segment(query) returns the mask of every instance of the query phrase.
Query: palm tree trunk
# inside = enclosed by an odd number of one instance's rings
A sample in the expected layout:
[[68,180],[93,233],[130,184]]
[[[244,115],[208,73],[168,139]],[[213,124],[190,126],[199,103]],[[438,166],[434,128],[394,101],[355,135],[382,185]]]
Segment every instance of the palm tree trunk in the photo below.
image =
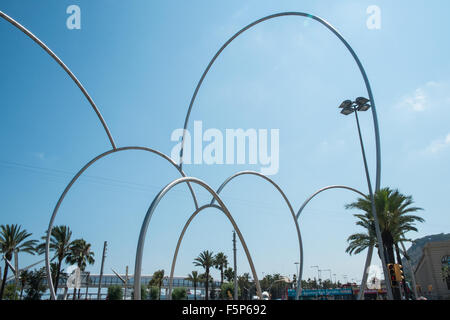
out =
[[22,284],[21,288],[20,295],[19,299],[22,300],[24,287],[24,284]]
[[205,300],[208,300],[208,296],[209,282],[209,269],[206,270],[206,275],[205,290]]
[[59,284],[60,272],[62,262],[63,261],[58,259],[57,272],[55,280],[54,287],[55,294],[57,294],[58,284]]
[[0,300],[3,300],[3,295],[6,282],[8,270],[8,265],[6,261],[7,257],[5,255],[5,269],[3,277],[3,280],[1,285],[0,294]]
[[196,282],[194,282],[194,300],[196,301],[197,300],[196,297]]

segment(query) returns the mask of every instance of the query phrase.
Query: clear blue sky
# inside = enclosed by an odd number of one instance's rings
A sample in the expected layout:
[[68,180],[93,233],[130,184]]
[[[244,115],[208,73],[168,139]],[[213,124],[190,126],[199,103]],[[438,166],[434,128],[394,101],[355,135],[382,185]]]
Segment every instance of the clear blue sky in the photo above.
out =
[[[70,67],[92,95],[109,126],[118,146],[138,145],[156,148],[169,155],[174,143],[169,140],[172,130],[182,127],[188,104],[196,84],[208,62],[220,46],[240,28],[261,17],[283,11],[304,11],[323,17],[336,27],[354,48],[364,65],[373,87],[379,118],[382,154],[382,186],[390,186],[413,196],[426,221],[411,238],[450,231],[447,202],[450,152],[450,46],[448,40],[450,4],[446,1],[147,1],[30,1],[2,0],[0,9],[34,32]],[[341,116],[337,107],[342,100],[367,94],[360,74],[353,60],[341,43],[319,23],[296,17],[286,17],[266,22],[243,34],[224,51],[205,80],[191,115],[190,129],[194,120],[202,120],[205,128],[280,129],[280,169],[273,179],[283,187],[296,210],[309,195],[319,188],[331,184],[345,184],[367,192],[354,118]],[[2,114],[0,121],[0,224],[21,224],[37,238],[43,234],[59,196],[75,172],[96,155],[109,149],[110,145],[95,114],[78,89],[65,73],[45,52],[7,22],[1,20],[0,99]],[[82,237],[92,244],[97,260],[91,271],[99,272],[103,241],[110,243],[104,272],[124,271],[127,264],[133,271],[137,239],[143,218],[153,198],[160,189],[179,175],[164,161],[144,152],[124,152],[102,160],[93,166],[72,190],[61,207],[56,223],[70,225],[75,237]],[[292,277],[298,257],[295,229],[287,207],[271,186],[255,177],[242,177],[224,190],[223,196],[242,231],[252,254],[259,275],[278,272]],[[316,276],[312,264],[333,271],[342,282],[343,274],[355,279],[361,278],[365,255],[350,256],[345,253],[346,237],[359,230],[352,213],[343,206],[356,198],[347,191],[329,191],[311,202],[300,221],[304,244],[305,261],[304,278]],[[161,203],[150,224],[142,272],[149,273],[163,267],[168,274],[177,237],[194,207],[185,186],[178,186]],[[191,261],[203,250],[224,251],[232,263],[231,226],[222,214],[210,209],[204,212],[192,223],[181,249],[175,274],[182,276],[195,269]],[[216,189],[226,177],[237,171],[259,168],[255,166],[185,165],[186,173],[206,181]],[[373,182],[375,178],[375,150],[371,113],[360,114]],[[68,30],[66,8],[73,3],[81,7],[81,30]],[[381,8],[381,30],[368,30],[366,7],[374,4]],[[238,273],[250,271],[241,246],[238,250]],[[37,257],[20,255],[21,264],[33,263]],[[206,193],[198,190],[202,203],[210,199]]]

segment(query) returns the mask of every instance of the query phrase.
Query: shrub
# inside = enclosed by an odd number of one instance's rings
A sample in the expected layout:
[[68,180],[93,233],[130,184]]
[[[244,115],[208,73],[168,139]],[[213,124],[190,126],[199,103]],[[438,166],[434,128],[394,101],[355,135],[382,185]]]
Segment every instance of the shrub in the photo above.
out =
[[121,300],[123,299],[123,295],[122,288],[120,285],[113,285],[108,287],[107,298],[105,299],[110,300]]
[[187,298],[187,293],[186,288],[175,288],[172,292],[172,299],[175,300],[186,300]]

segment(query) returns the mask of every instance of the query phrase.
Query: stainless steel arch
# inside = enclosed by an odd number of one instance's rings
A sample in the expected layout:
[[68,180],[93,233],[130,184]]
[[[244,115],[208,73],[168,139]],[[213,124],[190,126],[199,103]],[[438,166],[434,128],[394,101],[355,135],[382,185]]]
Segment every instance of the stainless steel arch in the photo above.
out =
[[180,155],[180,168],[183,164],[183,151],[186,131],[190,115],[194,103],[199,90],[208,72],[215,61],[222,52],[234,39],[247,30],[264,21],[284,16],[299,16],[313,19],[319,22],[332,32],[345,45],[357,64],[363,78],[371,102],[376,142],[376,185],[375,190],[379,190],[380,186],[381,155],[380,144],[379,129],[377,116],[375,102],[370,84],[364,68],[354,50],[338,31],[329,23],[322,18],[309,14],[301,12],[283,12],[281,13],[273,14],[254,21],[237,32],[223,44],[221,48],[216,53],[209,63],[198,82],[190,102],[185,120]]
[[72,72],[54,52],[45,44],[31,32],[22,25],[9,16],[4,13],[5,12],[0,11],[0,16],[7,21],[20,30],[30,38],[49,54],[66,72],[75,83],[81,91],[91,105],[100,121],[107,135],[113,149],[116,149],[116,145],[107,125],[100,112],[93,100],[90,96],[87,91],[76,77]]
[[[45,255],[45,262],[47,274],[47,281],[48,281],[51,299],[56,299],[56,295],[54,290],[50,267],[50,253],[49,248],[51,232],[53,225],[55,219],[59,209],[66,195],[73,185],[84,172],[93,164],[99,160],[111,154],[123,151],[132,150],[138,150],[150,152],[166,160],[178,170],[182,177],[186,176],[183,171],[171,158],[164,154],[156,150],[149,148],[145,147],[133,146],[126,147],[116,148],[103,153],[97,156],[90,161],[74,176],[61,195],[54,209],[50,220],[46,238]],[[194,192],[191,185],[188,184],[188,186],[192,195],[196,208],[198,208],[197,200]]]
[[176,262],[180,246],[183,239],[186,231],[193,219],[202,211],[209,208],[214,208],[220,211],[224,212],[221,207],[213,204],[206,204],[208,205],[204,205],[196,210],[194,212],[189,218],[186,223],[179,237],[172,261],[171,270],[169,278],[169,294],[168,299],[170,300],[172,299],[173,277]]
[[184,177],[174,180],[162,189],[154,199],[147,212],[142,225],[137,247],[134,277],[134,296],[135,300],[140,300],[141,296],[140,287],[141,276],[142,260],[145,239],[148,226],[154,211],[163,197],[175,186],[181,183],[191,182],[199,185],[209,192],[217,201],[225,214],[232,224],[240,240],[243,247],[249,263],[255,283],[256,283],[258,296],[262,299],[261,289],[259,283],[252,259],[244,239],[240,231],[228,209],[220,198],[208,184],[199,179],[191,177]]
[[307,204],[316,196],[322,192],[331,189],[346,189],[357,193],[363,196],[364,197],[366,197],[366,195],[360,191],[356,189],[347,186],[341,185],[332,185],[320,189],[310,196],[302,205],[298,211],[296,218],[299,219],[300,215]]
[[[239,176],[246,175],[254,175],[260,177],[264,179],[273,185],[282,196],[286,203],[291,213],[296,228],[299,245],[299,252],[300,262],[299,275],[297,281],[297,285],[296,296],[297,300],[302,289],[301,287],[301,283],[303,268],[303,247],[300,229],[298,223],[298,221],[296,217],[292,206],[286,195],[278,184],[268,177],[258,172],[252,171],[242,171],[237,173],[236,173],[231,176],[224,181],[219,188],[216,193],[219,194],[230,181]],[[211,205],[214,203],[215,199],[213,198],[210,203]]]

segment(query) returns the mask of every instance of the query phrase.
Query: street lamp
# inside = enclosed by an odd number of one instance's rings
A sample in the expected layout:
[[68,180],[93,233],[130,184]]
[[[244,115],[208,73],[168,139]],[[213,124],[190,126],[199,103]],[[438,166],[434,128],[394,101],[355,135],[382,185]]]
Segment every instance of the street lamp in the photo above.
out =
[[[377,239],[380,257],[382,261],[383,270],[385,279],[389,279],[389,276],[386,264],[383,242],[381,237],[381,233],[377,214],[375,204],[374,195],[372,189],[368,167],[363,143],[359,121],[358,115],[358,111],[366,111],[370,109],[371,105],[369,104],[370,100],[366,98],[362,97],[357,97],[353,103],[351,100],[346,100],[338,107],[341,108],[341,113],[345,115],[349,115],[354,112],[357,125],[358,132],[361,148],[365,171],[371,202],[372,215],[374,220],[375,228]],[[386,281],[386,287],[388,295],[391,299],[393,293],[389,281]]]
[[295,262],[294,264],[296,265],[297,275],[297,280],[299,276],[299,272],[298,265],[299,267],[299,262]]

